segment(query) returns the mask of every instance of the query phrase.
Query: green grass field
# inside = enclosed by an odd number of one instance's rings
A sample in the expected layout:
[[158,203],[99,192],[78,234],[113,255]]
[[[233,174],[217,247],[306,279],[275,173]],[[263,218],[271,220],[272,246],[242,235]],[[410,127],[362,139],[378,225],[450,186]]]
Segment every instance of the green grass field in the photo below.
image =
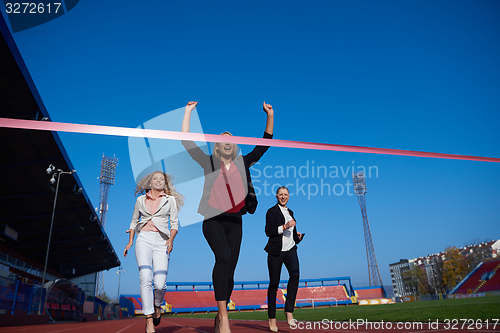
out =
[[[457,319],[488,320],[500,319],[500,296],[488,296],[484,297],[459,299],[452,299],[403,303],[380,305],[366,305],[362,306],[356,305],[346,306],[296,309],[294,313],[295,320],[304,321],[320,321],[324,319],[336,321],[355,321],[359,319],[376,322],[384,321],[399,322],[421,322],[436,321],[443,322],[447,320]],[[229,312],[229,319],[261,320],[267,320],[267,311],[262,311]],[[192,318],[213,318],[215,313],[202,313],[197,314],[180,314],[176,316]],[[282,310],[278,309],[277,316],[277,320],[286,320]]]

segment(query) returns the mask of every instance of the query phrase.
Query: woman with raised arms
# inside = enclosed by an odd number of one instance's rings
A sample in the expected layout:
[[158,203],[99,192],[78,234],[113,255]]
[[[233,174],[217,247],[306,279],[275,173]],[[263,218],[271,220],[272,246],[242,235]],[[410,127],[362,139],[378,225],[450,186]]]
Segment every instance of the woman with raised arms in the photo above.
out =
[[[218,308],[218,312],[214,324],[216,333],[229,333],[230,329],[227,308],[234,285],[234,274],[239,255],[242,236],[242,215],[255,212],[257,204],[257,199],[251,180],[249,168],[259,161],[270,146],[257,146],[249,153],[245,155],[238,155],[238,148],[236,144],[219,142],[214,145],[213,155],[206,155],[193,141],[181,141],[190,156],[204,169],[205,179],[201,200],[197,212],[204,216],[203,227],[203,233],[215,257],[215,263],[212,274],[215,298]],[[274,112],[272,106],[263,102],[263,109],[267,115],[266,127],[263,137],[269,139],[273,138]],[[196,107],[197,102],[189,102],[185,108],[185,113],[182,125],[182,132],[189,132],[191,113]],[[221,138],[233,135],[229,132],[221,133]]]

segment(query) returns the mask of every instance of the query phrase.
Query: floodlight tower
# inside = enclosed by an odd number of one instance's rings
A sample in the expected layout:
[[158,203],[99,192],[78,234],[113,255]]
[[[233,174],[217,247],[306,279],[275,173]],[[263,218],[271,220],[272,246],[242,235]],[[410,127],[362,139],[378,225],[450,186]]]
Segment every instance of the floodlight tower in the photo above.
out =
[[108,207],[107,200],[110,186],[114,184],[115,180],[115,172],[118,158],[114,157],[110,157],[103,155],[101,164],[100,185],[100,197],[99,212],[101,224],[104,230],[105,229],[106,215]]
[[379,270],[376,259],[375,253],[368,221],[366,209],[366,200],[365,195],[367,191],[364,173],[363,171],[361,171],[352,174],[353,178],[353,184],[355,192],[356,193],[361,210],[363,221],[363,225],[367,258],[368,266],[369,280],[370,286],[382,286],[382,282]]
[[[101,165],[101,173],[99,178],[100,182],[100,200],[98,214],[99,212],[100,222],[102,227],[105,231],[106,219],[106,215],[108,208],[107,200],[110,186],[114,184],[115,178],[115,172],[118,158],[114,157],[108,157],[103,154]],[[97,273],[96,278],[96,295],[101,295],[104,291],[103,271]]]

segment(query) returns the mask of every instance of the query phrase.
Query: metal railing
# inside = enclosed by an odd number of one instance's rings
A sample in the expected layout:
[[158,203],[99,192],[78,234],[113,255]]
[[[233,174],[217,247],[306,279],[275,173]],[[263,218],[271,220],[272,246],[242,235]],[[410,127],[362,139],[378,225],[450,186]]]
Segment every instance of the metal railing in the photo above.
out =
[[42,295],[39,285],[35,285],[3,277],[0,277],[0,313],[5,314],[38,314],[39,306],[41,303],[41,299],[45,298],[45,291]]

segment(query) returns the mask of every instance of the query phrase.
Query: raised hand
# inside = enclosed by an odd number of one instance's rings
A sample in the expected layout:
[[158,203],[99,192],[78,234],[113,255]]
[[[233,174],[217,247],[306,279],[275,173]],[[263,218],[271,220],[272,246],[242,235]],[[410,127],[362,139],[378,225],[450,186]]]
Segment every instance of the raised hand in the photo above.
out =
[[194,110],[196,107],[198,102],[192,101],[191,101],[186,105],[185,110],[190,112]]
[[189,101],[191,102],[188,102],[185,108],[185,112],[182,124],[181,132],[190,132],[190,122],[191,112],[196,108],[197,104],[197,102],[193,101]]
[[264,100],[263,105],[263,109],[268,115],[272,115],[274,112],[272,106],[273,105],[267,104],[266,104]]

